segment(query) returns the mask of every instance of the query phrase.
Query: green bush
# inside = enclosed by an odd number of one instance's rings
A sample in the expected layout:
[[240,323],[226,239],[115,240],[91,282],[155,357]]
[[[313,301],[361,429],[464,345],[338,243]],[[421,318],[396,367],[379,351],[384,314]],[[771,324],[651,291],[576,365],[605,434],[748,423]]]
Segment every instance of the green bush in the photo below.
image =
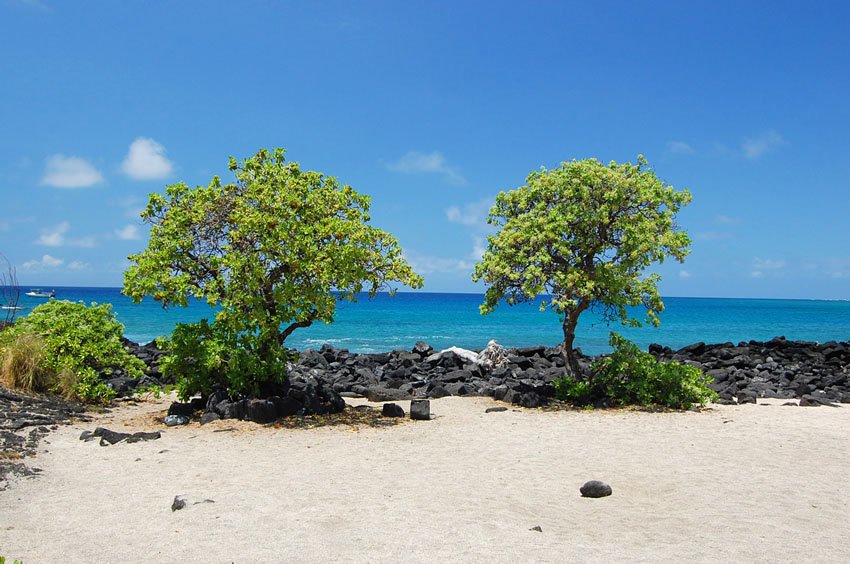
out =
[[233,397],[259,393],[264,385],[282,383],[286,377],[287,350],[274,341],[262,341],[256,333],[238,333],[229,329],[222,323],[210,323],[205,319],[197,323],[189,324],[178,324],[166,346],[168,353],[161,361],[160,368],[164,376],[174,378],[179,398],[185,400],[197,394],[207,396],[215,390],[224,390]]
[[644,406],[657,405],[677,409],[689,409],[695,404],[704,404],[717,399],[717,394],[707,386],[713,381],[698,368],[676,362],[661,362],[649,353],[641,351],[636,345],[613,331],[609,341],[614,350],[610,355],[598,359],[591,367],[592,377],[589,382],[566,377],[555,382],[557,398],[581,405],[586,405],[603,402],[612,405],[639,405]]
[[92,304],[88,307],[81,303],[54,300],[36,307],[28,316],[18,319],[14,325],[0,333],[0,348],[5,356],[14,350],[15,342],[26,335],[37,336],[43,339],[45,354],[40,366],[56,376],[55,390],[89,403],[107,403],[115,393],[99,379],[99,374],[121,369],[130,377],[142,376],[145,366],[143,362],[126,351],[122,343],[123,327],[115,318],[108,304]]

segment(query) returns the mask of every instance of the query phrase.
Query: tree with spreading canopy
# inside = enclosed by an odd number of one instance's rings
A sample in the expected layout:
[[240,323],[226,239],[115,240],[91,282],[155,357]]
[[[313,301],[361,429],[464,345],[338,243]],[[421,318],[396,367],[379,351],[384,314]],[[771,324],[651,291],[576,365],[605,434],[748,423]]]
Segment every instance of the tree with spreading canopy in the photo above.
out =
[[369,225],[370,198],[320,172],[302,170],[298,163],[286,161],[284,149],[262,150],[240,163],[231,157],[228,165],[236,181],[225,185],[216,175],[208,185],[191,188],[183,182],[167,186],[165,194],[152,193],[141,219],[151,227],[147,249],[129,257],[131,264],[124,275],[124,293],[137,302],[149,295],[166,307],[172,305],[186,306],[191,296],[222,307],[216,315],[215,325],[241,345],[250,347],[260,360],[285,353],[284,342],[296,329],[307,327],[317,321],[332,323],[338,300],[354,301],[360,292],[396,291],[390,284],[396,282],[418,289],[423,282],[404,259],[398,241],[390,234]]
[[481,314],[490,313],[503,299],[510,305],[534,300],[542,295],[541,311],[549,308],[561,315],[563,332],[562,355],[568,374],[579,375],[579,366],[572,347],[580,314],[589,309],[599,311],[606,321],[619,321],[625,325],[641,326],[631,307],[644,306],[647,322],[658,325],[658,314],[664,307],[657,288],[658,274],[643,275],[646,268],[671,256],[681,263],[689,252],[690,238],[676,223],[676,214],[692,200],[689,191],[678,191],[658,178],[643,156],[638,156],[637,164],[612,162],[606,165],[595,159],[565,161],[558,169],[534,171],[527,177],[525,186],[499,194],[487,221],[499,230],[488,238],[488,247],[473,274],[473,281],[483,280],[487,287]]

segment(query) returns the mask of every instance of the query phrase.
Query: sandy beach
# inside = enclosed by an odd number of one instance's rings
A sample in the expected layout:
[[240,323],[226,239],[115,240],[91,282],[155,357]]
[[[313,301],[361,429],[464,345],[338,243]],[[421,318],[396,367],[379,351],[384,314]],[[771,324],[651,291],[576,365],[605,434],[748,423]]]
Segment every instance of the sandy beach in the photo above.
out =
[[[16,478],[0,496],[0,555],[30,563],[168,561],[196,562],[451,561],[475,562],[652,561],[847,561],[850,555],[846,540],[850,501],[850,408],[806,408],[782,406],[782,400],[765,400],[758,405],[712,406],[703,412],[655,413],[628,411],[544,411],[512,408],[501,413],[484,413],[497,403],[487,399],[449,397],[431,402],[433,420],[378,428],[342,426],[290,430],[234,421],[170,428],[155,425],[154,416],[167,406],[167,400],[122,407],[91,422],[64,426],[43,439],[40,454],[28,463],[42,470],[37,478]],[[104,447],[79,440],[80,433],[99,425],[120,431],[163,430],[160,440]],[[614,495],[599,499],[580,498],[579,487],[590,478],[610,483]],[[171,511],[176,494],[188,501],[184,510]]]

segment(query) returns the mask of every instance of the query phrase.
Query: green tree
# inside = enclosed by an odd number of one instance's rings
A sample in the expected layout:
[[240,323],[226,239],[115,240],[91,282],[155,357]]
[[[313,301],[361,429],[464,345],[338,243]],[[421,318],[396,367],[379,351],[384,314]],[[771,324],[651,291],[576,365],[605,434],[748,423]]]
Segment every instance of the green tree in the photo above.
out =
[[690,238],[675,224],[676,213],[691,200],[690,192],[677,190],[658,179],[643,156],[638,156],[637,164],[612,162],[606,166],[595,159],[573,160],[554,170],[535,171],[528,176],[525,185],[509,192],[500,192],[487,220],[500,230],[488,238],[488,247],[473,274],[473,281],[483,280],[487,287],[481,314],[490,313],[503,299],[512,304],[533,300],[540,295],[549,296],[542,302],[541,311],[549,307],[561,316],[563,333],[562,353],[568,373],[578,375],[579,367],[573,351],[575,331],[580,315],[589,308],[599,311],[607,321],[619,321],[625,325],[640,326],[641,322],[629,312],[631,307],[644,306],[647,321],[658,325],[658,313],[664,309],[657,288],[658,274],[642,275],[647,267],[670,256],[681,262],[689,251]]
[[255,354],[262,359],[276,360],[288,335],[317,321],[332,323],[338,299],[354,301],[358,293],[365,291],[372,296],[396,282],[421,288],[422,280],[405,261],[396,238],[369,225],[370,198],[320,172],[302,171],[297,163],[286,161],[283,148],[271,152],[263,149],[240,163],[231,157],[229,167],[236,181],[224,185],[216,175],[208,185],[191,188],[184,183],[167,186],[165,194],[153,193],[141,218],[151,226],[149,245],[143,252],[129,257],[131,264],[124,275],[124,293],[137,302],[149,295],[164,305],[186,305],[190,295],[221,307],[215,322],[229,333],[252,337]]

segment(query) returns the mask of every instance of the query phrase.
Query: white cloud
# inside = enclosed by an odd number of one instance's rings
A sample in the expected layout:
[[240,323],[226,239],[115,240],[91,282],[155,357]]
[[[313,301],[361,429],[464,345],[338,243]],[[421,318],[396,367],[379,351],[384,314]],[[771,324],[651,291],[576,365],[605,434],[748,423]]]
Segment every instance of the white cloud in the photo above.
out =
[[462,206],[453,205],[446,209],[446,215],[449,221],[460,224],[473,226],[476,225],[484,226],[486,223],[486,219],[490,209],[495,202],[495,198],[487,197],[478,201],[465,204]]
[[741,148],[745,157],[749,159],[755,159],[770,151],[780,145],[785,143],[784,138],[776,131],[770,130],[757,136],[746,139]]
[[741,220],[742,219],[726,215],[717,215],[714,219],[715,223],[725,225],[736,225],[741,223]]
[[690,278],[693,276],[692,275],[689,271],[685,270],[681,270],[680,272],[679,270],[679,277],[685,279]]
[[753,261],[753,268],[756,270],[774,270],[784,268],[786,265],[786,261],[779,259],[763,259],[756,257]]
[[435,173],[444,175],[451,183],[460,185],[466,184],[466,180],[460,174],[455,167],[451,166],[447,163],[443,154],[437,150],[430,153],[424,153],[416,151],[409,151],[396,162],[387,164],[386,168],[391,171],[414,174],[417,173]]
[[76,239],[66,239],[65,235],[70,228],[69,222],[65,221],[55,226],[44,228],[39,238],[35,242],[36,244],[51,247],[73,246],[90,248],[95,246],[95,240],[93,236],[88,236]]
[[59,188],[78,188],[89,187],[101,182],[104,178],[99,171],[86,160],[76,157],[58,154],[47,158],[44,175],[41,180],[41,184]]
[[695,150],[687,143],[682,141],[671,141],[667,143],[667,151],[672,153],[690,155],[695,154]]
[[45,268],[54,268],[63,264],[64,260],[53,257],[45,253],[40,260],[34,259],[26,262],[22,265],[22,269],[26,271],[34,271],[41,270]]
[[121,170],[128,176],[137,180],[163,179],[169,176],[173,169],[173,165],[165,156],[166,150],[161,144],[152,139],[140,137],[134,140],[131,144],[127,155],[121,166]]
[[70,227],[70,223],[66,221],[54,226],[43,229],[39,238],[36,242],[36,244],[53,247],[63,246],[65,244],[65,240],[64,236]]
[[80,271],[89,269],[89,265],[90,264],[76,260],[68,263],[68,268],[71,270]]
[[781,259],[763,259],[755,256],[752,263],[752,269],[750,275],[753,278],[763,278],[765,274],[765,271],[771,271],[776,272],[786,267],[786,261]]
[[422,275],[437,273],[471,272],[474,267],[474,263],[464,259],[458,259],[410,254],[404,256],[415,272]]
[[134,224],[129,224],[124,227],[115,231],[115,235],[122,240],[139,240],[142,238],[139,227]]
[[487,249],[487,240],[483,237],[476,236],[474,239],[473,249],[470,255],[470,258],[476,261],[480,261],[484,254]]

